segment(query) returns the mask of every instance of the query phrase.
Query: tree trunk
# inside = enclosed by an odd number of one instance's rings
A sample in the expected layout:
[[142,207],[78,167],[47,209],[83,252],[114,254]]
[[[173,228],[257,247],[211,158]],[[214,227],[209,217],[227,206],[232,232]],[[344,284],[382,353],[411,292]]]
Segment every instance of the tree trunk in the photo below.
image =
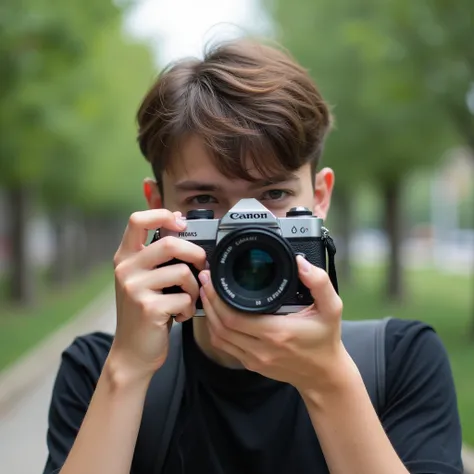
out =
[[[471,307],[472,315],[470,333],[470,337],[469,337],[472,342],[474,342],[474,298],[471,297],[471,301],[472,309]],[[471,156],[474,160],[474,134],[470,134],[468,138],[468,142],[471,154]],[[474,288],[474,268],[472,274],[473,283],[472,284]]]
[[353,216],[353,204],[350,193],[344,190],[342,190],[335,195],[338,212],[338,227],[340,238],[338,245],[338,252],[340,256],[337,260],[337,272],[341,279],[347,283],[351,281],[351,254],[350,250],[351,238],[353,234],[353,225],[354,221]]
[[83,212],[78,212],[75,217],[74,222],[74,227],[73,240],[72,244],[74,249],[74,253],[73,257],[74,261],[74,272],[75,276],[80,278],[86,275],[87,271],[87,241],[85,218]]
[[73,223],[70,212],[65,211],[54,215],[52,221],[55,237],[55,255],[51,270],[51,279],[55,284],[66,285],[70,283],[74,277],[74,255],[76,250],[74,244],[74,230],[72,226]]
[[403,239],[402,234],[403,232],[402,227],[401,210],[402,204],[401,200],[402,192],[402,184],[400,180],[395,180],[386,182],[382,190],[384,202],[384,213],[386,234],[389,242],[389,256],[387,274],[387,296],[390,301],[397,303],[401,303],[405,295],[403,280],[402,246]]
[[9,236],[9,243],[11,250],[11,258],[9,264],[9,298],[14,304],[29,305],[35,304],[36,296],[36,276],[35,269],[28,251],[28,225],[31,220],[32,208],[34,202],[33,191],[29,186],[19,185],[7,189],[8,219],[10,223]]

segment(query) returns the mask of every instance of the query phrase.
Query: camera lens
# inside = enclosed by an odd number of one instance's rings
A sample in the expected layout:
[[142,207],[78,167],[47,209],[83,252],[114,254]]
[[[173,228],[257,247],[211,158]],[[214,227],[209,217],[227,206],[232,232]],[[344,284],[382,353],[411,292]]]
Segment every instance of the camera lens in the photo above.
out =
[[234,261],[233,270],[233,278],[238,285],[248,291],[259,291],[268,287],[275,277],[275,273],[276,269],[274,260],[270,254],[264,250],[255,248],[250,248],[241,254],[238,260]]
[[263,227],[253,226],[239,229],[228,233],[217,245],[210,263],[211,276],[214,287],[220,298],[230,306],[241,311],[253,313],[272,313],[277,311],[283,304],[290,294],[295,292],[295,286],[298,280],[295,258],[292,248],[285,239],[275,232]]

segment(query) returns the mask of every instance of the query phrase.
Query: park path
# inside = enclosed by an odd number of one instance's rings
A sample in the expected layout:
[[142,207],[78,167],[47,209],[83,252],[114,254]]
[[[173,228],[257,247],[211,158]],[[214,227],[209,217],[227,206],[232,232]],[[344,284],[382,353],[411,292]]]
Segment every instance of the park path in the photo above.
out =
[[[27,392],[20,397],[14,403],[10,403],[7,411],[0,412],[0,474],[42,474],[47,455],[46,438],[48,408],[55,376],[59,365],[59,358],[63,348],[57,347],[57,361],[51,365],[41,378],[29,388]],[[85,333],[97,330],[113,332],[115,324],[115,305],[111,300],[109,306],[96,317],[86,321],[80,333]],[[79,333],[76,333],[69,342]]]

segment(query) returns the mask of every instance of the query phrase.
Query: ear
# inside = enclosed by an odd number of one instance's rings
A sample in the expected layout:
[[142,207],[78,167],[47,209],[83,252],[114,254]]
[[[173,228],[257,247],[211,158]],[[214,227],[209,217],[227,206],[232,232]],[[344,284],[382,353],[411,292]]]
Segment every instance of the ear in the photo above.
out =
[[159,209],[163,207],[163,202],[159,188],[159,187],[155,180],[149,178],[145,178],[143,185],[143,190],[145,198],[150,209]]
[[314,196],[314,214],[325,220],[327,216],[329,209],[335,180],[335,176],[333,170],[329,168],[324,168],[315,175]]

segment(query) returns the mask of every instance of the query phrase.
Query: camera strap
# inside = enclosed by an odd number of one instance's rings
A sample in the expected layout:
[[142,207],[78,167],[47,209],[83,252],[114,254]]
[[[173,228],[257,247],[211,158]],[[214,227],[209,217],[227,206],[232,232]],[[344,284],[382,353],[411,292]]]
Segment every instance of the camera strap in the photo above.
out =
[[339,291],[337,277],[335,262],[336,247],[334,241],[330,235],[328,230],[325,228],[323,228],[323,239],[325,247],[327,252],[328,258],[327,269],[329,277],[336,292],[339,294]]

